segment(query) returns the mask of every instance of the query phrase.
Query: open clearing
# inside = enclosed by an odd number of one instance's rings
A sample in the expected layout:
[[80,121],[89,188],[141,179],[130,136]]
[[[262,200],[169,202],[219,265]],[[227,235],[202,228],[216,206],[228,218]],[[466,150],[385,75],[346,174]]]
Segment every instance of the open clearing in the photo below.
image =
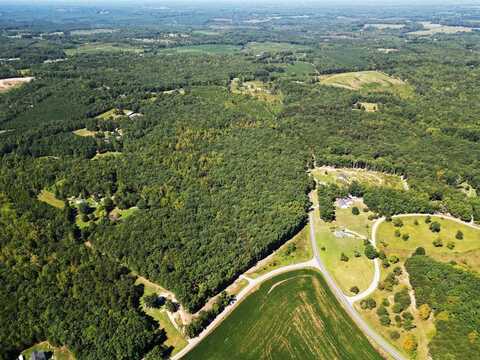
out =
[[384,30],[391,29],[396,30],[401,29],[405,27],[405,24],[398,24],[380,23],[375,23],[371,24],[366,24],[365,23],[364,28],[373,28],[379,30]]
[[364,111],[369,112],[377,112],[379,109],[379,107],[377,103],[359,102],[358,102],[355,107],[355,109]]
[[333,86],[355,91],[374,92],[389,92],[394,93],[402,97],[408,97],[412,95],[413,91],[412,87],[400,79],[395,78],[378,71],[361,71],[357,72],[352,72],[319,76],[319,82],[323,85]]
[[111,29],[102,29],[98,28],[100,29],[86,29],[74,30],[69,33],[73,36],[85,36],[101,34],[110,34],[115,32],[119,30]]
[[58,348],[51,345],[46,341],[39,343],[22,352],[23,357],[28,360],[31,359],[32,353],[35,351],[40,351],[53,353],[52,359],[59,360],[75,360],[75,358],[71,352],[65,347]]
[[263,283],[257,291],[245,299],[229,317],[223,322],[202,342],[183,358],[185,359],[329,359],[340,359],[344,360],[355,359],[381,359],[365,337],[340,306],[319,273],[312,270],[301,270],[280,275]]
[[350,185],[354,180],[361,184],[369,186],[379,186],[392,188],[400,190],[408,188],[408,186],[404,180],[399,176],[385,173],[361,169],[345,168],[336,168],[328,166],[316,167],[312,172],[313,175],[319,183],[325,184]]
[[187,341],[170,320],[166,311],[164,308],[155,309],[146,307],[143,298],[148,295],[155,294],[163,296],[167,291],[164,289],[148,281],[144,281],[140,278],[136,280],[136,284],[143,284],[144,288],[144,294],[140,301],[142,310],[158,322],[159,327],[165,330],[167,338],[164,345],[173,347],[172,355],[183,349],[187,345]]
[[281,42],[250,42],[244,47],[243,51],[246,52],[252,53],[256,55],[266,52],[273,53],[283,52],[290,51],[300,51],[308,49],[306,46],[289,43]]
[[173,54],[190,53],[194,54],[197,53],[201,54],[205,53],[210,54],[227,54],[235,52],[240,51],[240,46],[224,44],[205,44],[201,45],[182,46],[169,48],[160,50],[160,53]]
[[30,82],[35,79],[32,77],[21,77],[17,78],[14,78],[0,79],[0,93],[5,92],[16,87],[18,87],[22,85],[23,84]]
[[[319,218],[319,208],[315,208],[313,218],[317,244],[319,250],[319,254],[323,262],[338,285],[346,295],[353,295],[350,291],[350,287],[357,286],[361,292],[368,288],[374,276],[374,263],[364,255],[364,250],[363,239],[343,231],[345,227],[339,224],[334,223],[327,223]],[[351,220],[344,213],[339,220],[344,221],[347,225]],[[342,261],[341,258],[342,253],[348,257],[348,261]],[[314,205],[318,205],[316,194],[314,195]],[[355,257],[355,252],[359,253],[360,257]],[[356,230],[363,226],[359,225]],[[351,212],[351,208],[346,210]]]
[[[439,223],[441,227],[440,232],[436,233],[432,232],[429,228],[429,224],[425,223],[426,216],[400,217],[403,223],[403,227],[395,227],[392,222],[384,222],[379,226],[377,236],[379,248],[384,250],[387,255],[398,255],[403,262],[417,247],[424,247],[428,256],[443,262],[456,261],[459,265],[475,271],[480,272],[480,230],[471,227],[454,221],[434,216],[431,216],[431,220]],[[433,240],[442,239],[443,246],[434,247]],[[456,239],[456,234],[459,229],[463,234],[463,240]],[[403,234],[409,234],[409,239],[405,241],[401,238]],[[455,247],[451,250],[447,247],[448,243],[452,243]],[[395,230],[399,230],[400,237],[395,236]],[[415,219],[419,223],[415,226]],[[382,247],[382,242],[387,245]]]
[[65,203],[61,200],[56,198],[54,194],[53,193],[49,191],[44,189],[40,193],[37,198],[38,198],[38,200],[46,203],[52,206],[57,208],[62,209],[65,207]]
[[270,88],[268,84],[258,80],[241,82],[241,79],[235,78],[231,82],[230,87],[231,93],[238,94],[249,95],[260,100],[271,103],[280,102],[282,101],[282,97],[281,93],[276,93]]
[[91,159],[93,160],[97,160],[103,158],[107,158],[109,157],[114,158],[122,155],[122,153],[120,152],[111,151],[113,152],[98,153]]
[[120,45],[107,43],[86,43],[88,44],[83,44],[76,48],[66,49],[64,50],[67,56],[73,56],[82,54],[86,54],[106,52],[110,53],[113,52],[121,52],[140,53],[144,52],[142,48],[130,46],[124,44]]
[[456,26],[449,26],[427,22],[421,22],[425,30],[413,31],[415,32],[409,32],[408,35],[417,36],[431,36],[437,34],[452,34],[464,32],[472,32],[472,28],[468,27]]
[[289,241],[288,241],[270,256],[259,262],[253,271],[249,271],[246,275],[251,278],[255,278],[271,271],[277,268],[292,264],[304,262],[310,260],[313,256],[309,238],[309,225],[308,225]]
[[74,134],[81,137],[94,137],[96,133],[95,131],[91,131],[86,129],[87,128],[82,128],[84,129],[80,129],[73,131],[73,135]]

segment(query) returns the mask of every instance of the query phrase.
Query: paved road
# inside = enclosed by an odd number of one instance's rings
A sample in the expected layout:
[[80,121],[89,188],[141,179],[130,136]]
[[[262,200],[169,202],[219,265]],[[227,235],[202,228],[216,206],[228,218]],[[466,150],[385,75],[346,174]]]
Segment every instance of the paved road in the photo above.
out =
[[381,336],[369,326],[366,322],[357,312],[351,303],[343,293],[329,273],[323,263],[319,255],[315,234],[313,216],[313,212],[310,212],[309,216],[310,224],[310,238],[314,254],[314,258],[317,263],[317,267],[321,272],[334,295],[360,329],[378,345],[384,352],[389,354],[394,360],[406,360],[406,358],[401,354]]

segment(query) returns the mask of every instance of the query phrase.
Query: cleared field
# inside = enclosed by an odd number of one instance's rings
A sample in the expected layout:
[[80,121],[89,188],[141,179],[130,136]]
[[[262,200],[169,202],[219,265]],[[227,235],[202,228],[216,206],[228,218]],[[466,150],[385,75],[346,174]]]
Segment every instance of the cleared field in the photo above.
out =
[[[315,232],[317,244],[321,258],[330,273],[335,279],[337,283],[346,295],[352,295],[350,288],[356,285],[361,292],[369,287],[374,275],[374,265],[372,261],[365,257],[364,250],[363,240],[358,237],[344,233],[342,227],[334,223],[327,223],[320,219],[318,207],[314,210]],[[342,253],[348,257],[348,261],[342,261],[341,258]],[[359,253],[360,257],[355,257],[355,252]],[[315,206],[317,202],[316,197],[314,197]]]
[[377,103],[360,102],[356,104],[356,109],[361,110],[368,112],[377,112],[379,109],[379,107]]
[[405,24],[398,24],[380,23],[375,23],[371,24],[365,24],[364,28],[374,28],[380,30],[392,29],[394,30],[401,29],[405,27]]
[[213,36],[217,36],[221,35],[221,32],[214,31],[210,30],[194,30],[196,31],[192,31],[192,34],[196,35]]
[[280,93],[276,93],[270,89],[269,85],[259,80],[241,82],[237,77],[231,81],[230,88],[231,92],[235,94],[239,94],[248,95],[260,100],[271,103],[277,103],[282,101],[282,96]]
[[396,189],[405,189],[409,187],[403,179],[400,176],[379,172],[361,169],[345,168],[337,168],[326,166],[322,166],[311,171],[316,180],[322,183],[328,184],[349,185],[354,181],[356,181],[362,184],[370,186],[379,186],[388,187]]
[[[403,262],[417,247],[424,247],[428,255],[437,260],[444,262],[455,261],[460,265],[475,271],[480,272],[480,230],[471,227],[454,221],[432,216],[430,220],[440,223],[440,232],[436,233],[432,232],[429,228],[429,224],[425,223],[426,216],[414,216],[410,217],[400,217],[403,223],[403,227],[395,227],[392,222],[384,222],[379,226],[377,236],[379,247],[385,251],[387,255],[398,255]],[[432,242],[440,238],[443,246],[435,246]],[[459,229],[463,234],[463,239],[460,240],[455,237]],[[403,234],[408,234],[409,238],[406,241],[402,239]],[[395,230],[399,231],[401,237],[395,236]],[[454,245],[453,249],[448,248],[449,243]],[[381,242],[383,242],[387,245],[383,247]],[[414,225],[416,220],[419,225]]]
[[264,282],[257,291],[244,300],[232,314],[200,344],[184,357],[184,359],[327,359],[340,359],[344,360],[355,359],[381,359],[374,349],[338,303],[319,273],[312,270],[303,270],[284,274]]
[[272,53],[288,51],[297,51],[306,50],[307,48],[306,46],[289,43],[283,42],[250,42],[244,47],[243,51],[255,54],[259,54],[264,52],[268,52]]
[[101,158],[112,157],[112,158],[117,157],[122,155],[122,153],[120,152],[106,152],[104,153],[99,153],[95,155],[92,159],[93,160],[97,160]]
[[[369,211],[365,212],[366,206],[362,199],[355,199],[350,207],[346,208],[336,208],[336,220],[332,223],[341,228],[347,229],[357,233],[368,238],[372,237],[371,236],[371,230],[373,222],[367,218],[374,213]],[[360,215],[353,215],[352,210],[353,207],[357,207],[360,211]]]
[[468,27],[456,26],[449,26],[427,22],[421,22],[425,30],[420,30],[408,33],[408,35],[417,36],[431,36],[437,34],[452,34],[464,32],[472,32],[472,28]]
[[127,109],[121,110],[113,108],[95,117],[98,119],[104,120],[115,119],[119,117],[127,115],[127,114],[132,112],[132,111]]
[[74,134],[81,137],[94,137],[96,133],[96,132],[88,130],[85,128],[81,129],[80,129],[73,131],[73,135]]
[[374,92],[391,92],[403,97],[408,97],[413,95],[413,88],[402,80],[387,75],[381,72],[375,71],[361,71],[359,72],[353,72],[319,76],[319,82],[323,85],[333,86],[355,91]]
[[86,43],[88,44],[83,44],[76,48],[68,49],[63,50],[67,56],[73,56],[82,54],[86,54],[106,52],[121,52],[142,53],[143,49],[138,47],[134,47],[126,45],[121,45],[106,43]]
[[296,77],[301,78],[305,78],[316,73],[316,70],[313,64],[308,63],[299,61],[292,64],[287,65],[285,69],[286,71],[282,74],[285,76]]
[[51,345],[46,341],[37,344],[22,352],[25,359],[31,359],[32,354],[34,351],[38,351],[49,352],[53,353],[52,359],[59,360],[75,360],[75,358],[71,352],[65,347],[58,348]]
[[37,196],[38,200],[46,203],[52,206],[57,208],[62,209],[66,206],[65,205],[64,201],[57,199],[53,193],[45,189],[41,191],[41,193]]
[[201,45],[183,46],[163,49],[159,52],[169,54],[192,53],[198,53],[203,54],[201,53],[214,54],[226,54],[236,52],[241,50],[240,46],[231,45],[225,44],[205,44]]
[[246,275],[252,278],[260,276],[277,268],[291,264],[304,262],[310,260],[313,256],[309,238],[309,224],[303,230],[290,240],[283,245],[273,254],[260,262],[253,272],[248,272]]
[[158,309],[146,307],[144,301],[144,297],[153,294],[159,295],[166,292],[164,289],[148,281],[137,280],[136,284],[140,284],[140,283],[144,285],[144,294],[140,301],[141,307],[143,311],[157,321],[159,327],[165,330],[167,339],[166,338],[165,345],[173,347],[172,355],[176,353],[182,349],[187,345],[187,341],[174,325],[169,318],[165,309],[161,308]]
[[118,30],[112,29],[82,29],[78,30],[74,30],[69,33],[73,36],[84,36],[100,34],[108,34],[116,32]]
[[35,79],[32,77],[20,77],[18,78],[14,78],[0,79],[0,93],[5,92],[26,83],[30,82]]

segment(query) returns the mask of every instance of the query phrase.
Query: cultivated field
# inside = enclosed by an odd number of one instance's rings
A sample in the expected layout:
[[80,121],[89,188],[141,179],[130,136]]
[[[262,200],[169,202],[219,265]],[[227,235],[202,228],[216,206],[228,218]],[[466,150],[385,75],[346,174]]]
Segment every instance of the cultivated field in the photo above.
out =
[[323,166],[312,170],[313,176],[321,183],[327,184],[350,185],[354,180],[362,184],[370,186],[377,186],[388,187],[401,190],[407,188],[406,182],[399,176],[385,173],[361,169],[345,168],[336,168],[328,166]]
[[451,34],[465,32],[471,32],[472,28],[468,27],[456,26],[448,26],[439,24],[435,24],[430,22],[422,22],[424,29],[419,31],[409,32],[408,35],[417,36],[431,36],[437,34]]
[[382,359],[339,305],[323,279],[315,270],[303,270],[283,274],[263,283],[257,291],[244,300],[232,314],[211,334],[189,353],[183,359],[298,359],[340,359],[344,360],[355,359]]
[[0,79],[0,93],[5,92],[9,90],[22,85],[23,84],[30,82],[35,78],[31,77],[20,77],[18,78],[14,78]]
[[391,92],[403,97],[407,97],[413,95],[413,89],[401,79],[394,78],[378,71],[362,71],[358,72],[353,72],[319,76],[319,80],[320,84],[343,88],[354,91],[375,92]]

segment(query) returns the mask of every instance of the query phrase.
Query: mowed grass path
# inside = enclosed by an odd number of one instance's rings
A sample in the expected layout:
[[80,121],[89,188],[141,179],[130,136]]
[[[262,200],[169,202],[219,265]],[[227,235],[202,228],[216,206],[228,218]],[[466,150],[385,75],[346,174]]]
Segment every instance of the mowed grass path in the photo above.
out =
[[240,359],[244,360],[253,359],[329,359],[355,360],[382,359],[338,303],[319,273],[313,270],[301,270],[280,275],[263,283],[258,290],[243,301],[238,307],[218,328],[187,355],[183,359]]
[[[475,271],[480,272],[480,230],[471,227],[454,221],[434,216],[431,216],[431,220],[440,223],[441,229],[439,233],[432,232],[429,228],[429,224],[425,223],[426,216],[412,216],[410,217],[400,217],[404,225],[401,227],[394,227],[393,222],[384,222],[379,226],[377,236],[377,242],[384,251],[389,255],[398,255],[403,262],[418,247],[424,247],[428,255],[439,261],[447,262],[454,260],[460,265]],[[409,234],[409,239],[405,241],[400,237],[394,235],[396,228],[403,234]],[[438,247],[433,246],[433,241],[439,238],[442,240],[444,246]],[[463,240],[458,240],[455,236],[459,229],[463,234]],[[447,244],[451,242],[456,246],[452,249],[448,249]],[[386,247],[381,246],[381,242],[387,243]],[[419,225],[414,225],[416,219]]]

